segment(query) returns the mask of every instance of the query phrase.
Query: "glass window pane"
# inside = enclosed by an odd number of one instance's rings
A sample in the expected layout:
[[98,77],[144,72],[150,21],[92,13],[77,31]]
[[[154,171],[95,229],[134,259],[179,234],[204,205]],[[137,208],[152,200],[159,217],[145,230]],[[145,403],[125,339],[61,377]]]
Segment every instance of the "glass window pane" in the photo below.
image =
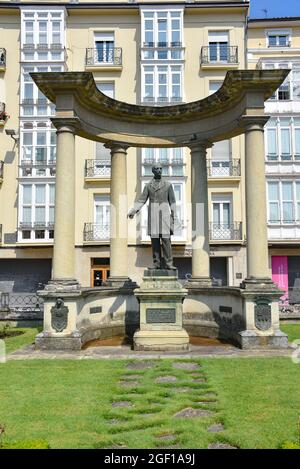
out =
[[268,197],[270,201],[278,201],[279,199],[279,186],[278,182],[269,182],[268,185]]
[[282,196],[283,200],[293,200],[292,189],[292,182],[283,182],[282,185]]
[[44,223],[45,221],[45,207],[36,207],[35,212],[35,221],[38,223]]
[[23,188],[23,204],[31,204],[32,200],[32,186],[30,185],[24,185]]
[[293,221],[293,203],[291,202],[283,202],[283,221]]
[[279,221],[279,212],[278,207],[279,209],[279,205],[278,203],[270,202],[269,205],[269,219],[272,223],[273,222]]
[[291,154],[290,141],[290,129],[281,129],[281,150],[282,154],[286,154],[289,155]]
[[45,204],[45,187],[47,187],[43,184],[44,185],[36,185],[35,202],[38,203]]
[[268,155],[277,155],[277,140],[276,129],[268,129],[267,132],[267,137],[268,151]]
[[31,223],[31,207],[23,207],[23,222],[27,223]]
[[55,202],[55,186],[56,185],[53,184],[49,185],[49,202],[50,204],[54,204]]

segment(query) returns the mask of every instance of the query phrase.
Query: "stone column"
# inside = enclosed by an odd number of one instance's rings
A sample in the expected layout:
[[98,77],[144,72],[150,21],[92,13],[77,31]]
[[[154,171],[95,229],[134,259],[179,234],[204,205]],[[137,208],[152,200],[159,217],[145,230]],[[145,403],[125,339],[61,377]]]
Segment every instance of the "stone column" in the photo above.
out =
[[265,160],[264,133],[264,126],[269,117],[246,117],[242,119],[245,126],[246,152],[245,169],[246,205],[247,241],[247,278],[245,282],[251,284],[270,283],[270,278],[268,264],[268,247],[267,224],[266,195]]
[[110,220],[110,272],[109,283],[117,287],[122,286],[129,280],[128,275],[128,231],[127,212],[128,208],[127,201],[127,165],[126,161],[127,151],[127,147],[122,144],[117,144],[105,145],[111,149],[111,173],[110,196],[111,211]]
[[188,283],[188,287],[206,287],[211,285],[210,270],[209,227],[208,204],[208,189],[207,176],[206,149],[212,145],[207,142],[199,142],[190,146],[191,154],[191,191],[192,213],[192,277]]
[[53,122],[57,129],[57,148],[56,171],[55,204],[55,228],[53,258],[52,283],[73,284],[77,284],[75,277],[74,252],[75,234],[75,127],[72,119],[53,119]]

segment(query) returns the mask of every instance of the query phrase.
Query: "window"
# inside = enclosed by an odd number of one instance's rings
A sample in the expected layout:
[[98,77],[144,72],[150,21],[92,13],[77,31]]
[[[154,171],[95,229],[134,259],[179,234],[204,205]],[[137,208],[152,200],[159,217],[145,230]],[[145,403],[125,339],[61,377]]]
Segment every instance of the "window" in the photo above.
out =
[[144,65],[142,68],[143,74],[143,102],[146,103],[163,103],[162,104],[178,102],[182,102],[182,67],[177,65],[158,65],[148,66]]
[[33,183],[35,184],[20,184],[20,209],[19,236],[19,240],[36,240],[38,239],[49,240],[53,237],[54,215],[54,198],[55,188],[54,184]]
[[24,122],[21,124],[20,135],[20,155],[21,171],[20,176],[53,176],[51,166],[55,165],[56,157],[56,130],[52,127],[51,122],[37,122]]
[[64,60],[64,55],[63,51],[64,43],[64,29],[65,25],[64,10],[55,10],[47,11],[38,9],[34,11],[22,10],[21,37],[22,61],[60,61]]
[[214,143],[211,154],[212,156],[210,164],[211,164],[210,172],[211,176],[230,176],[230,171],[231,149],[231,140],[225,140],[218,142]]
[[269,31],[267,34],[267,43],[268,47],[289,47],[290,45],[290,34],[289,32],[281,31]]
[[292,70],[282,85],[278,89],[270,99],[271,100],[289,100],[300,101],[300,62],[290,62],[270,63],[262,63],[262,69],[287,69]]
[[265,127],[266,153],[268,161],[275,161],[279,160],[284,161],[300,160],[300,118],[298,117],[290,118],[282,117],[280,118],[271,118],[268,122]]
[[143,176],[153,176],[152,171],[152,166],[157,163],[162,165],[162,171],[163,176],[184,176],[183,148],[144,148],[142,151],[143,173]]
[[212,31],[208,33],[209,37],[209,62],[227,62],[228,60],[229,33],[226,31]]
[[105,240],[109,239],[110,235],[110,197],[107,195],[94,195],[94,217],[93,240]]
[[232,222],[232,195],[212,194],[212,226],[211,233],[212,239],[232,239],[232,230],[231,226]]
[[97,83],[96,84],[97,88],[104,94],[112,98],[116,97],[115,96],[115,83],[113,82],[99,82]]
[[183,10],[167,10],[169,11],[160,10],[158,11],[142,11],[142,42],[144,47],[177,47],[182,45],[182,32]]
[[101,63],[114,63],[114,53],[115,49],[114,34],[113,32],[107,32],[103,33],[95,33],[94,36],[95,45],[96,53],[96,62]]
[[56,72],[63,71],[63,66],[44,65],[35,67],[33,66],[26,66],[22,67],[21,84],[21,114],[23,117],[32,116],[50,116],[54,115],[55,111],[55,106],[51,103],[46,98],[35,84],[32,79],[30,75],[31,72]]
[[267,185],[268,189],[267,191],[268,197],[268,222],[271,224],[294,224],[295,222],[299,223],[300,219],[300,180],[292,181],[281,180],[283,181],[268,181]]

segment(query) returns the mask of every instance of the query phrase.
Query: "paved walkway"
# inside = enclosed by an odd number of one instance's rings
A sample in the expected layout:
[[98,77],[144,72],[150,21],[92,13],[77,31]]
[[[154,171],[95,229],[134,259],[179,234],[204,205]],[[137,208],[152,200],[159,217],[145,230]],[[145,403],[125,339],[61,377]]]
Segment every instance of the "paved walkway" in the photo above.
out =
[[33,345],[28,345],[23,348],[9,354],[7,360],[21,360],[44,359],[73,359],[77,360],[84,359],[143,359],[174,358],[188,359],[201,358],[217,358],[266,357],[290,357],[294,348],[273,350],[267,349],[241,350],[231,345],[205,346],[190,345],[190,350],[185,352],[135,352],[127,345],[113,346],[91,347],[84,350],[76,351],[36,351]]

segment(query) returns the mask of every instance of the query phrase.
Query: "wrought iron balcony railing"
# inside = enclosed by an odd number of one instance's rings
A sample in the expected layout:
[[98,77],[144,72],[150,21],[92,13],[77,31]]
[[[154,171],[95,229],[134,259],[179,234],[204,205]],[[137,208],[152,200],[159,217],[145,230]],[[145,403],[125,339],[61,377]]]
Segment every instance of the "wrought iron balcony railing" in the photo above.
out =
[[85,62],[87,66],[98,65],[102,67],[109,66],[122,66],[122,48],[118,47],[111,48],[106,48],[108,49],[100,48],[86,48],[86,57]]
[[230,240],[235,241],[242,240],[242,222],[238,222],[223,224],[211,222],[209,225],[209,234],[210,240],[217,240],[226,241]]
[[5,68],[6,66],[6,49],[4,48],[0,48],[0,68]]
[[215,45],[203,46],[201,50],[201,64],[220,64],[218,63],[225,64],[223,63],[232,64],[238,64],[238,46],[225,46],[219,45]]
[[111,225],[107,224],[106,224],[84,223],[84,241],[105,241],[109,240],[110,236],[110,226]]
[[239,159],[225,160],[217,160],[207,159],[207,171],[208,177],[241,177],[241,168]]
[[90,178],[110,178],[111,172],[111,160],[99,160],[93,159],[91,160],[86,160],[85,163],[85,177]]
[[0,179],[4,178],[3,177],[3,174],[4,162],[0,160]]

